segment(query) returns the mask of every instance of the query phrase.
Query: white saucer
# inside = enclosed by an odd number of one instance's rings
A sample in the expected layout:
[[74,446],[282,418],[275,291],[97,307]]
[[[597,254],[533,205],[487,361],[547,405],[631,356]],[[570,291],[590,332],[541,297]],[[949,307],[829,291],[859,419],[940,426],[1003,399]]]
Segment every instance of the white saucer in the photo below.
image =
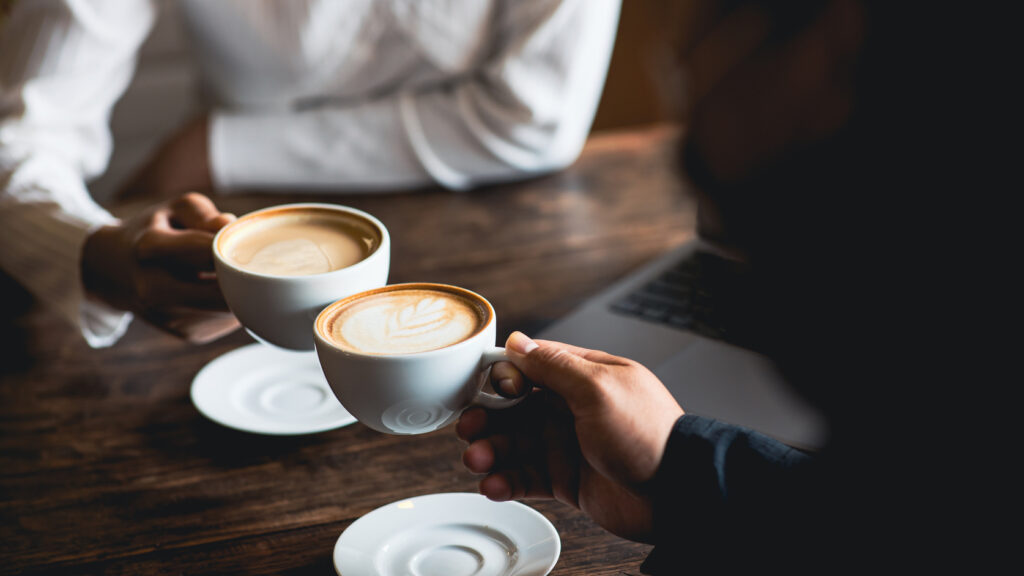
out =
[[192,382],[191,397],[196,408],[208,418],[225,426],[243,431],[271,435],[292,435],[316,433],[344,426],[355,422],[355,418],[341,406],[324,378],[315,352],[293,352],[255,342],[229,352],[213,360],[199,371]]
[[334,548],[334,562],[337,574],[345,576],[545,576],[555,566],[560,553],[560,539],[553,525],[537,511],[517,502],[494,503],[481,495],[468,493],[447,493],[421,496],[383,506],[356,520],[341,534]]

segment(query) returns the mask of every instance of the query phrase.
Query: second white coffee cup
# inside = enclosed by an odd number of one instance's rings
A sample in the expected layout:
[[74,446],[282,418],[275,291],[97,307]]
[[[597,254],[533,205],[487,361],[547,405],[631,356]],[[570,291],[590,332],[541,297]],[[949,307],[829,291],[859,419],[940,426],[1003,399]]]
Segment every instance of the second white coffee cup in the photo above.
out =
[[517,404],[522,398],[508,399],[483,390],[489,366],[506,359],[503,348],[495,346],[496,320],[493,308],[481,295],[458,287],[440,284],[415,283],[393,285],[366,291],[336,301],[321,312],[314,325],[315,346],[326,379],[342,405],[363,424],[378,431],[393,434],[418,434],[433,431],[455,421],[465,408],[475,405],[491,408],[505,408]]

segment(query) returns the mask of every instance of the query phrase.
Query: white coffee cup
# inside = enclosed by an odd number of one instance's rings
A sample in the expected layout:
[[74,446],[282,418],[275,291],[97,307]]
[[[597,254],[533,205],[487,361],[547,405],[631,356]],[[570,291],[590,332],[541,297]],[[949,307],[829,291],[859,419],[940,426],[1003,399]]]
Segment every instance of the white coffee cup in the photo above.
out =
[[[506,359],[504,349],[495,346],[496,324],[494,309],[486,299],[471,291],[443,284],[413,283],[385,286],[343,298],[325,308],[314,324],[315,346],[325,377],[341,404],[363,424],[378,431],[393,434],[419,434],[436,430],[456,420],[465,408],[475,405],[495,409],[513,406],[523,398],[508,399],[483,390],[490,365]],[[394,333],[402,331],[395,323],[425,310],[425,319],[413,328],[436,328],[448,321],[438,320],[439,306],[431,297],[437,293],[464,299],[479,310],[478,325],[470,328],[454,342],[437,341],[440,346],[424,350],[406,347]],[[355,314],[362,314],[382,320],[379,332],[368,338],[349,340],[342,326],[357,325]],[[417,292],[423,292],[407,305],[388,303]],[[337,323],[346,315],[350,315],[351,319]]]
[[[221,229],[213,240],[214,265],[221,290],[230,309],[246,329],[258,339],[286,349],[313,351],[314,345],[311,328],[319,312],[327,305],[342,297],[387,284],[390,258],[390,239],[386,227],[373,216],[362,211],[338,205],[319,203],[303,203],[269,207],[245,215]],[[258,226],[270,228],[277,220],[302,218],[306,215],[329,223],[334,220],[353,230],[353,238],[366,243],[366,255],[350,265],[323,272],[299,275],[285,275],[263,269],[255,270],[242,265],[231,255],[234,246],[247,236],[259,236]],[[278,250],[279,257],[288,258],[289,250]]]

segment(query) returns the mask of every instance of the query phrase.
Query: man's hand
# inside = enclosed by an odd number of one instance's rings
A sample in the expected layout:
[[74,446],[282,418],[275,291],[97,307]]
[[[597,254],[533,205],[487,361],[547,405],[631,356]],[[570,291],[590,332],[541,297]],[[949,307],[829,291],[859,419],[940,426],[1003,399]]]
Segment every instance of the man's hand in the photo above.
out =
[[87,293],[119,309],[135,312],[153,324],[193,343],[203,343],[227,334],[240,326],[227,308],[213,273],[212,258],[212,240],[216,231],[234,219],[233,215],[220,212],[208,198],[192,192],[175,200],[154,206],[117,225],[104,227],[96,231],[85,241],[82,257],[82,278]]
[[171,198],[179,194],[192,191],[207,193],[212,190],[212,179],[209,159],[208,140],[209,123],[205,115],[188,123],[164,142],[159,149],[147,162],[131,181],[118,195],[119,199],[147,198],[155,201]]
[[477,408],[466,411],[456,426],[456,433],[470,443],[463,455],[464,464],[473,472],[487,475],[480,483],[480,492],[495,501],[533,497],[554,498],[579,508],[612,533],[634,540],[649,541],[652,530],[652,506],[647,490],[661,461],[671,429],[683,412],[669,392],[650,371],[633,361],[605,353],[548,341],[533,341],[520,333],[513,333],[505,346],[512,363],[496,363],[492,377],[499,392],[508,395],[524,388],[522,376],[538,386],[523,403],[507,410],[487,411]]

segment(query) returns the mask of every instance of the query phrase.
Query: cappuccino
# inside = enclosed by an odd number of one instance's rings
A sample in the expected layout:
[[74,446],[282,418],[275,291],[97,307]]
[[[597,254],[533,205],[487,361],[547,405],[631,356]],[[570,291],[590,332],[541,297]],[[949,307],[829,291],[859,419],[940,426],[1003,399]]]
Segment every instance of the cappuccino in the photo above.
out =
[[246,271],[275,276],[301,276],[321,274],[348,267],[367,258],[380,244],[380,234],[373,225],[355,215],[311,207],[262,211],[236,221],[219,240],[218,249],[229,263]]
[[393,354],[409,354],[445,348],[471,338],[487,325],[491,317],[490,307],[483,299],[470,292],[453,287],[425,284],[406,284],[385,287],[353,296],[334,304],[323,313],[318,321],[317,329],[324,338],[340,349],[362,354],[388,355]]

